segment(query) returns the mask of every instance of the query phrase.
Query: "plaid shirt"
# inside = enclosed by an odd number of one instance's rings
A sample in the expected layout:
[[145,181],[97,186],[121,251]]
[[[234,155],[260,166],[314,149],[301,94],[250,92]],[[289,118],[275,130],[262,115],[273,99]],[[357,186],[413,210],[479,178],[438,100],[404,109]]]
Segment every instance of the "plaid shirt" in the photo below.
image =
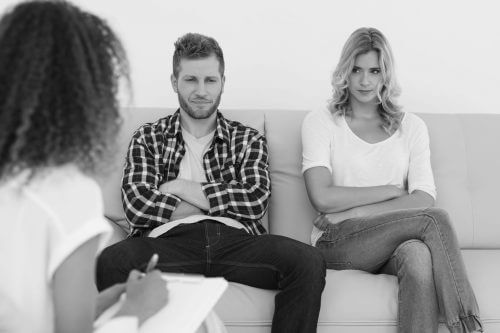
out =
[[[271,186],[268,168],[268,153],[266,140],[257,130],[244,126],[238,122],[226,120],[220,112],[217,112],[217,125],[213,140],[208,150],[204,155],[203,162],[207,182],[202,183],[202,190],[210,203],[210,209],[205,213],[209,216],[229,217],[240,222],[248,233],[259,235],[267,232],[260,222],[267,209]],[[142,126],[133,135],[128,151],[122,183],[122,200],[127,219],[132,227],[129,237],[142,236],[146,232],[162,224],[169,222],[172,213],[181,199],[169,193],[161,193],[158,189],[161,184],[178,177],[180,163],[185,153],[185,149],[180,124],[179,110],[174,114]]]

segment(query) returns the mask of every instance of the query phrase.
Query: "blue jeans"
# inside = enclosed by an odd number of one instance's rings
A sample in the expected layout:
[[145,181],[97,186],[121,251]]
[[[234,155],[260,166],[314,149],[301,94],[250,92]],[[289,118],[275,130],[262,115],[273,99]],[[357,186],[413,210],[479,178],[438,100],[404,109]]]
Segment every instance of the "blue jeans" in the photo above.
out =
[[315,332],[321,303],[321,296],[325,283],[326,267],[323,257],[316,248],[286,237],[275,235],[264,235],[256,236],[211,220],[206,220],[193,224],[180,225],[157,238],[140,237],[126,239],[105,249],[98,258],[97,267],[97,288],[102,290],[116,283],[125,281],[131,269],[144,270],[147,263],[153,253],[159,253],[158,269],[165,272],[172,272],[202,274],[209,277],[221,276],[227,280],[265,289],[276,289],[280,290],[275,299],[275,309],[272,327],[272,332]]
[[482,330],[477,302],[467,277],[457,238],[446,212],[436,207],[424,210],[416,209],[395,211],[362,218],[351,219],[330,225],[315,245],[324,255],[328,268],[337,270],[354,269],[375,273],[383,273],[397,276],[399,283],[399,307],[398,318],[399,332],[437,332],[439,310],[443,315],[450,332],[471,332],[475,330]]

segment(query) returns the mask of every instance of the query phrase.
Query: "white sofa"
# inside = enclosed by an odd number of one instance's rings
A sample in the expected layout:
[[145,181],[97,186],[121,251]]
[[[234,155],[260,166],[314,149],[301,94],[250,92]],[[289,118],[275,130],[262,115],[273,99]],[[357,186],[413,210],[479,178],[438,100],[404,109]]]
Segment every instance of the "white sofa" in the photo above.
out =
[[[500,151],[495,147],[500,141],[500,115],[474,114],[419,114],[428,125],[431,140],[432,162],[438,193],[436,206],[446,209],[450,214],[458,235],[469,277],[477,296],[485,331],[493,333],[500,332],[500,217],[496,210],[500,207]],[[288,110],[222,110],[225,116],[253,127],[265,134],[269,145],[272,196],[265,224],[270,233],[283,235],[308,243],[314,211],[308,201],[301,172],[301,152],[300,131],[302,120],[308,111]],[[398,285],[395,277],[386,275],[374,275],[355,270],[343,271],[328,270],[317,332],[396,332],[397,304]],[[230,286],[216,306],[217,313],[225,323],[229,332],[270,332],[276,291],[263,290],[230,282]],[[126,226],[120,198],[121,167],[129,140],[134,130],[144,123],[154,121],[174,111],[173,109],[149,108],[128,108],[123,110],[126,119],[119,137],[118,149],[112,174],[102,181],[107,216],[119,224]],[[116,232],[113,242],[123,238],[125,233],[113,223]],[[440,325],[440,332],[447,332],[444,325]]]

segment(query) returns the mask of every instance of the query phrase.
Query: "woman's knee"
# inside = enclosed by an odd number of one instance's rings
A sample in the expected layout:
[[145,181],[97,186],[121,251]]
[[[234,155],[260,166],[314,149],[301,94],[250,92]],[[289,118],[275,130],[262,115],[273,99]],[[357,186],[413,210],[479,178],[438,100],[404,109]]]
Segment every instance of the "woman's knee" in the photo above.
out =
[[430,207],[432,208],[425,209],[424,212],[429,218],[433,220],[434,223],[438,226],[440,230],[448,230],[452,231],[453,230],[453,226],[449,215],[448,212],[443,209],[434,207]]
[[405,277],[418,282],[426,283],[433,280],[433,274],[432,259],[430,251],[426,244],[418,240],[410,240],[403,243],[395,250],[396,261],[398,266],[398,275],[400,278],[404,276]]

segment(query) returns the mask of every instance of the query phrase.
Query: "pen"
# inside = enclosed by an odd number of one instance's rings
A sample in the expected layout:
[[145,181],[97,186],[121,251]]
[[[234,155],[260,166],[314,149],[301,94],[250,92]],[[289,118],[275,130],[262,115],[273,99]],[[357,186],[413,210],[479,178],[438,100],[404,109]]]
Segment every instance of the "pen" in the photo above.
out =
[[152,271],[155,267],[158,262],[159,257],[157,253],[153,254],[151,258],[148,263],[146,268],[145,271],[146,274]]

